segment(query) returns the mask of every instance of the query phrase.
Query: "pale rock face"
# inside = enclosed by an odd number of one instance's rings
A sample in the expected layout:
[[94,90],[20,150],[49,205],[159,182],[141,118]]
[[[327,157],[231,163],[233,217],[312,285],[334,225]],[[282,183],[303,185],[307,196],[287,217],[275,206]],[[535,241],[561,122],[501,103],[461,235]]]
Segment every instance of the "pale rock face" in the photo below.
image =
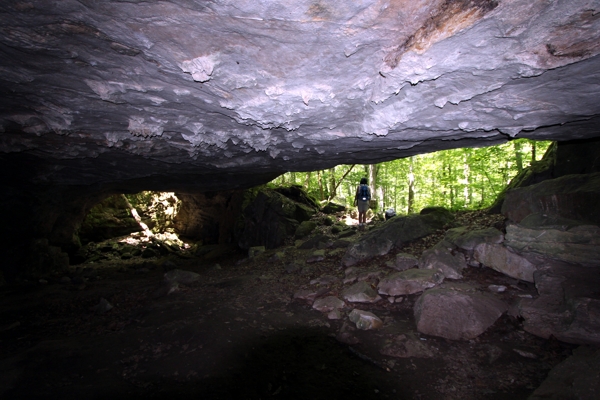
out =
[[[566,140],[599,136],[600,7],[597,1],[493,0],[426,1],[422,0],[365,0],[348,2],[303,0],[233,1],[42,1],[9,3],[0,9],[0,105],[0,153],[27,153],[46,162],[31,180],[57,184],[101,184],[130,181],[140,186],[156,185],[161,176],[180,174],[203,176],[203,188],[220,189],[248,186],[263,182],[286,170],[314,170],[342,163],[372,163],[446,148],[500,143],[512,137]],[[194,186],[193,179],[163,185]]]

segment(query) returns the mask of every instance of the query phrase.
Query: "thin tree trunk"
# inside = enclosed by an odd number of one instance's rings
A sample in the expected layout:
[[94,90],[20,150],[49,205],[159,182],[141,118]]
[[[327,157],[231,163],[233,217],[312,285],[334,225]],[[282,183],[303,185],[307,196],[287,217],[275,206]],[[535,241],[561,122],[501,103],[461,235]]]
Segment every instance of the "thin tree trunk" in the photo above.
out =
[[520,173],[523,169],[522,155],[521,150],[522,146],[520,141],[514,141],[515,160],[516,162],[518,173]]
[[[332,193],[335,194],[339,186],[344,180],[345,178],[348,174],[353,169],[356,164],[353,164],[344,174],[338,181],[334,188],[333,187]],[[334,197],[330,194],[328,201],[331,201],[333,198]]]
[[329,169],[329,175],[330,173],[329,179],[329,183],[328,188],[329,186],[329,192],[328,199],[332,199],[335,197],[336,193],[336,189],[337,187],[335,177],[335,167]]
[[414,202],[414,182],[413,165],[414,157],[410,157],[410,161],[408,179],[408,197],[407,214],[411,214],[413,212]]
[[318,172],[317,170],[318,186],[319,186],[320,200],[323,200],[324,198],[323,190],[322,175],[320,169]]
[[131,204],[128,200],[124,194],[121,194],[122,197],[125,201],[133,217],[142,229],[147,237],[153,237],[154,235],[146,224],[142,222],[142,220],[137,211]]

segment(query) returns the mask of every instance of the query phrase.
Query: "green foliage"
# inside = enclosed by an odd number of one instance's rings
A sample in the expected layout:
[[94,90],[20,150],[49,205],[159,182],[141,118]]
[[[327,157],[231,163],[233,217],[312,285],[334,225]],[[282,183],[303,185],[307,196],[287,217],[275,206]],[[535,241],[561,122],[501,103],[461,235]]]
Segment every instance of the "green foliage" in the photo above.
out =
[[152,220],[152,229],[153,233],[161,233],[167,231],[172,231],[173,220],[180,208],[180,201],[173,192],[160,192],[145,191],[134,194],[129,194],[125,195],[130,204],[142,215]]
[[[374,166],[362,165],[341,165],[322,171],[286,173],[271,182],[272,186],[287,186],[294,184],[303,186],[310,195],[320,200],[331,198],[336,202],[347,206],[352,205],[356,188],[362,177],[368,177],[373,189],[373,197],[380,211],[392,207],[399,213],[417,212],[428,206],[442,206],[452,210],[477,209],[489,207],[519,170],[540,159],[550,145],[550,141],[538,142],[526,139],[518,139],[501,145],[478,148],[461,148],[414,156],[383,163]],[[410,193],[411,177],[413,194],[411,199]],[[373,186],[373,177],[376,181]]]

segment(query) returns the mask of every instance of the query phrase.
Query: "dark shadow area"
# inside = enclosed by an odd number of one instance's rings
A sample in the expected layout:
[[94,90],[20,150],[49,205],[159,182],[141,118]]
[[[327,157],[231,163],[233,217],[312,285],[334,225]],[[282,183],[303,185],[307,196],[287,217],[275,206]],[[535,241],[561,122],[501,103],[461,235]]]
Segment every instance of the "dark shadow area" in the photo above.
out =
[[[192,385],[184,395],[193,398],[199,394],[209,399],[263,399],[272,397],[286,399],[376,399],[389,398],[400,399],[404,398],[397,388],[393,387],[384,375],[385,371],[353,354],[348,347],[339,343],[333,338],[315,329],[300,328],[281,331],[272,336],[262,337],[257,341],[239,346],[235,353],[242,357],[239,367],[233,369],[230,375],[202,380]],[[165,383],[163,398],[168,398],[170,394],[169,385]]]

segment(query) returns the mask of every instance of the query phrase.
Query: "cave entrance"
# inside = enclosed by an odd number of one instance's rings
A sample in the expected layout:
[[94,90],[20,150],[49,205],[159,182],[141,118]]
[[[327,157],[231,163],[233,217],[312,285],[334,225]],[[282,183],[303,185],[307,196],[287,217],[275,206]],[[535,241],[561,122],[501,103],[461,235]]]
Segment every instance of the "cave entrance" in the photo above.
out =
[[74,263],[116,259],[128,260],[134,257],[150,258],[163,256],[188,250],[192,248],[192,244],[184,241],[179,237],[175,227],[177,215],[181,207],[181,200],[172,192],[143,191],[135,194],[115,194],[105,199],[91,208],[81,225],[78,234],[83,246]]

